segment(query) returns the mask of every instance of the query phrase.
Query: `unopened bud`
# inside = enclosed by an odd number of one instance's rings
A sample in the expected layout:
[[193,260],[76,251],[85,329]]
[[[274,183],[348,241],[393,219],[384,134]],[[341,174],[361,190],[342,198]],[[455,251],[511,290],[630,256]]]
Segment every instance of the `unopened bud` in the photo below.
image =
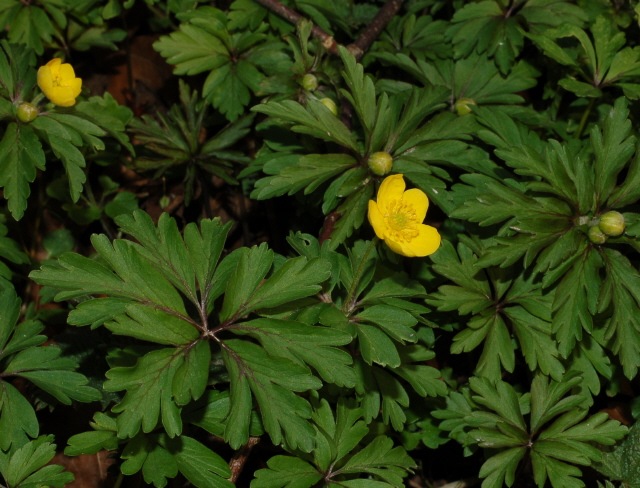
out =
[[383,176],[389,173],[393,166],[393,158],[389,153],[380,151],[371,154],[367,162],[369,168],[374,174],[379,176]]
[[600,245],[605,243],[607,239],[607,235],[605,235],[597,225],[593,225],[595,226],[590,227],[588,231],[588,235],[589,239],[592,243]]
[[19,120],[24,123],[28,123],[34,120],[38,116],[39,112],[38,108],[32,104],[27,102],[22,102],[17,106],[16,114]]
[[326,98],[326,97],[319,100],[333,115],[337,116],[338,114],[338,109],[336,103],[330,98]]
[[624,233],[625,229],[625,221],[624,216],[620,213],[616,211],[608,211],[601,216],[598,225],[599,229],[605,234],[613,237],[618,236]]
[[477,104],[474,99],[464,97],[459,99],[455,102],[454,107],[458,115],[465,115],[471,113],[473,109],[471,108]]
[[316,76],[310,73],[308,73],[303,76],[301,81],[301,85],[304,89],[304,90],[312,92],[313,91],[317,89],[318,85],[318,81]]

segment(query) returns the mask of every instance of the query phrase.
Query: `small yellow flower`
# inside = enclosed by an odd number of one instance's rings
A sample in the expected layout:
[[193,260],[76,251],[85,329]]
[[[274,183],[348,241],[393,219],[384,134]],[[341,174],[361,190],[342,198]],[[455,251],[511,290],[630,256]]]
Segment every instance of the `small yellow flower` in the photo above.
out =
[[47,98],[56,105],[63,107],[70,107],[74,105],[78,96],[81,92],[82,80],[76,77],[73,67],[69,64],[63,63],[60,58],[54,58],[45,65],[39,68],[37,74],[37,81],[38,85]]
[[441,238],[438,232],[434,227],[423,224],[428,208],[429,202],[425,193],[418,189],[405,190],[406,186],[402,174],[395,174],[385,178],[379,188],[376,201],[370,200],[368,208],[368,219],[376,234],[393,252],[408,257],[423,257],[434,253],[440,246]]

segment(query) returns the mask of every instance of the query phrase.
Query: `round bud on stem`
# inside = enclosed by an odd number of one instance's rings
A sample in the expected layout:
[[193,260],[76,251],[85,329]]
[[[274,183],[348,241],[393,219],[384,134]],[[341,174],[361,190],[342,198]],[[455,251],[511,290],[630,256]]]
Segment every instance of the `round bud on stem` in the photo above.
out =
[[588,231],[588,235],[589,239],[592,243],[600,245],[605,243],[607,239],[607,235],[604,234],[597,225],[595,225],[590,227]]
[[24,123],[28,123],[32,121],[39,115],[39,111],[37,107],[30,103],[26,102],[22,102],[17,106],[16,113],[17,117],[20,121]]
[[383,176],[388,174],[391,170],[393,166],[393,157],[388,153],[383,151],[371,154],[367,162],[368,166],[372,173],[379,176]]
[[455,102],[454,107],[458,115],[465,115],[471,113],[473,109],[471,108],[477,104],[474,99],[464,97],[459,99]]
[[625,221],[624,216],[620,213],[616,211],[608,211],[601,216],[598,225],[599,228],[605,235],[614,237],[619,236],[623,234],[625,230]]
[[302,79],[300,83],[304,90],[312,92],[313,91],[317,89],[318,85],[318,81],[316,76],[310,73],[306,73],[302,78]]
[[337,116],[338,114],[338,109],[336,103],[330,98],[325,97],[319,100],[333,115]]

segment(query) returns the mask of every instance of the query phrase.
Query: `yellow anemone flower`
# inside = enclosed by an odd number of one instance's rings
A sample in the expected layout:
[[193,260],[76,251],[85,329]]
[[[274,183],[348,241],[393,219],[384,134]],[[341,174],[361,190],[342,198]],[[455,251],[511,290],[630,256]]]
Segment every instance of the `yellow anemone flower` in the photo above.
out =
[[440,246],[441,238],[438,232],[434,227],[423,224],[429,204],[428,198],[424,192],[416,188],[405,191],[406,186],[402,174],[395,174],[384,179],[379,188],[376,201],[370,200],[368,206],[368,219],[376,234],[393,252],[408,257],[423,257],[434,253]]
[[74,105],[78,96],[81,92],[82,80],[76,77],[73,67],[69,64],[65,63],[59,58],[54,58],[46,64],[38,69],[37,76],[37,81],[38,85],[47,98],[56,105],[63,107],[70,107]]

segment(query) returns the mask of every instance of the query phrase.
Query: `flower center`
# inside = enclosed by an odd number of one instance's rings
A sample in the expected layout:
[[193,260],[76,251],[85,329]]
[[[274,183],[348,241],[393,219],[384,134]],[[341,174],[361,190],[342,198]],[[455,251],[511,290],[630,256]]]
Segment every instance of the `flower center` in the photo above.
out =
[[402,242],[408,242],[419,235],[417,218],[415,210],[412,206],[404,202],[400,199],[391,202],[386,210],[384,217],[392,238],[397,241]]
[[57,74],[53,74],[52,81],[52,83],[54,87],[58,87],[65,86],[62,82],[63,81],[62,78],[58,72]]

